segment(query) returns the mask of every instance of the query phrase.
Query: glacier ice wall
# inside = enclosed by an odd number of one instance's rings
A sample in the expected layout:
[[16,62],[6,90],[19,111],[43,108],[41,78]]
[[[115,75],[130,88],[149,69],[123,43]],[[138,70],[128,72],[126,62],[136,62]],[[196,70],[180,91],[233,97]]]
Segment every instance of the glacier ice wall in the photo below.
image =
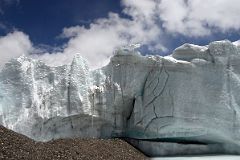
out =
[[164,57],[158,56],[142,56],[132,47],[119,49],[111,59],[110,63],[105,67],[93,71],[89,70],[87,63],[78,53],[74,58],[71,65],[67,65],[56,67],[50,67],[41,62],[23,56],[10,61],[5,65],[0,74],[0,123],[9,128],[41,141],[66,137],[94,137],[98,138],[119,137],[127,138],[133,144],[149,155],[203,154],[212,153],[240,153],[240,115],[240,99],[238,95],[240,91],[240,68],[239,64],[240,56],[239,46],[234,45],[229,41],[215,41],[206,46],[198,46],[190,44],[185,44],[175,49],[172,55]]

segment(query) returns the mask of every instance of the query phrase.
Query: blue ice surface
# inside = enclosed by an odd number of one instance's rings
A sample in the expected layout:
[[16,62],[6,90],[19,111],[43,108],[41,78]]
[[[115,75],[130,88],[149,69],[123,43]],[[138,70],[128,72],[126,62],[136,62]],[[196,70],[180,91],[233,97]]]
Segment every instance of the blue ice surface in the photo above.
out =
[[234,155],[218,155],[210,156],[206,156],[202,155],[204,156],[183,156],[179,157],[181,156],[177,157],[165,157],[153,158],[150,160],[240,160],[240,156]]

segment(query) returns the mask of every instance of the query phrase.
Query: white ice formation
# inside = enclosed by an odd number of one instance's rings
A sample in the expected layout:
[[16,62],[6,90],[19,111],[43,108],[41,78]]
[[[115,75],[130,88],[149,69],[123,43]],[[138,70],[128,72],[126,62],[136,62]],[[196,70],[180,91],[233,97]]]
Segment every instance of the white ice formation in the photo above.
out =
[[142,56],[136,49],[138,45],[118,49],[108,65],[100,69],[90,71],[85,61],[80,55],[76,55],[71,65],[67,65],[56,67],[50,67],[40,61],[35,60],[25,57],[19,57],[8,62],[0,73],[0,123],[9,128],[38,140],[44,141],[52,139],[67,137],[93,137],[98,138],[123,137],[147,154],[152,156],[167,155],[191,154],[226,153],[240,154],[240,54],[240,49],[238,44],[226,40],[213,42],[206,46],[198,46],[190,44],[185,44],[174,51],[172,55],[164,57],[158,56]]

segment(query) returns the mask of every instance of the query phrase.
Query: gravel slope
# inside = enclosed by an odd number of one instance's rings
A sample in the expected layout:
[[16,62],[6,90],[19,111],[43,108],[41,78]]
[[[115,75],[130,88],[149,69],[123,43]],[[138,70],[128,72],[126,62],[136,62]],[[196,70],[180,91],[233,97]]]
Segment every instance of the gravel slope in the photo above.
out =
[[45,143],[41,142],[37,142],[25,136],[12,131],[0,126],[0,159],[5,160],[11,159],[14,160],[22,159],[27,160],[82,160],[80,159],[87,160],[93,160],[97,159],[108,160],[106,159],[112,160],[116,159],[117,160],[135,160],[133,159],[139,160],[148,159],[144,155],[137,150],[126,142],[122,140],[118,139],[105,140],[99,139],[62,139],[51,141]]

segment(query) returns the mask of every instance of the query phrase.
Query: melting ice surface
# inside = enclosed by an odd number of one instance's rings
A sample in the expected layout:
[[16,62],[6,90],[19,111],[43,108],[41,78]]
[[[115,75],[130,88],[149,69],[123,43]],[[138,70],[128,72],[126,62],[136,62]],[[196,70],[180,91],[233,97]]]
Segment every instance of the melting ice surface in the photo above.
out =
[[56,67],[51,67],[41,62],[23,56],[10,61],[5,65],[0,74],[0,123],[9,128],[37,140],[44,141],[67,137],[91,137],[100,138],[121,137],[128,138],[128,141],[150,156],[162,156],[212,154],[240,154],[240,148],[240,68],[239,64],[240,58],[240,52],[238,44],[234,44],[229,41],[215,41],[206,46],[198,46],[190,44],[185,44],[174,51],[172,55],[166,57],[156,56],[143,56],[135,50],[136,46],[125,47],[116,51],[109,64],[102,68],[90,72],[86,62],[78,53],[73,60],[72,64]]
[[192,156],[188,157],[173,157],[157,158],[152,158],[152,160],[239,160],[240,158],[240,156],[232,156],[224,155],[221,155],[217,156],[198,156],[190,157]]

